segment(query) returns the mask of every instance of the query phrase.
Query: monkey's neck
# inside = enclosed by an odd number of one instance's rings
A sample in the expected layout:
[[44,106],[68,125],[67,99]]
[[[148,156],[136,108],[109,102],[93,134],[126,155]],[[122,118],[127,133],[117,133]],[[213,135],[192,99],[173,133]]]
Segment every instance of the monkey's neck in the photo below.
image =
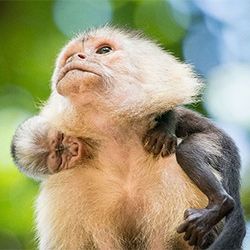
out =
[[140,120],[131,119],[127,119],[124,117],[120,117],[115,118],[108,114],[102,111],[91,109],[87,110],[82,111],[76,110],[72,112],[62,114],[63,119],[58,119],[59,123],[59,127],[67,134],[95,139],[99,141],[108,140],[106,139],[115,140],[126,138],[135,137],[142,138],[143,136],[149,128],[153,118]]
[[135,117],[137,116],[130,117],[118,112],[114,114],[112,111],[99,105],[94,105],[92,104],[81,106],[76,105],[72,106],[68,100],[55,93],[50,98],[43,110],[42,115],[46,117],[51,121],[53,121],[53,125],[57,130],[69,135],[80,137],[89,138],[98,141],[105,141],[109,139],[114,140],[118,140],[118,138],[126,138],[135,137],[142,138],[146,133],[149,128],[153,127],[154,119],[154,115],[149,115],[146,117]]

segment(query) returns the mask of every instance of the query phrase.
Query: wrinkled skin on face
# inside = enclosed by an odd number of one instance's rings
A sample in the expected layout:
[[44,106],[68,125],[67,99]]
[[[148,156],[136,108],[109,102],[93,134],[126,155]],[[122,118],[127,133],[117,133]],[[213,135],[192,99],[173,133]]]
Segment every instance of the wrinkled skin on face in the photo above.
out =
[[65,55],[61,60],[59,65],[60,65],[57,78],[57,89],[58,93],[64,96],[71,94],[71,95],[84,93],[86,91],[93,90],[93,86],[96,88],[101,81],[100,76],[100,69],[96,66],[96,62],[92,57],[91,61],[86,53],[92,53],[93,48],[89,48],[89,50],[85,49],[88,52],[83,52],[83,46],[82,41],[77,41],[74,45],[69,47]]
[[67,136],[60,132],[50,130],[48,134],[48,142],[49,152],[47,158],[47,165],[50,172],[53,173],[66,169],[72,168],[76,163],[78,161],[83,157],[84,153],[84,149],[82,141],[78,138],[73,136]]
[[[136,72],[136,69],[128,56],[123,49],[122,45],[116,41],[101,37],[90,37],[86,39],[78,39],[74,41],[70,45],[66,47],[63,54],[59,59],[53,78],[56,86],[57,91],[60,95],[70,97],[73,102],[81,105],[81,106],[94,101],[100,93],[104,98],[103,94],[110,90],[110,87],[117,81],[129,83],[129,78],[134,77]],[[121,98],[125,99],[126,95]]]

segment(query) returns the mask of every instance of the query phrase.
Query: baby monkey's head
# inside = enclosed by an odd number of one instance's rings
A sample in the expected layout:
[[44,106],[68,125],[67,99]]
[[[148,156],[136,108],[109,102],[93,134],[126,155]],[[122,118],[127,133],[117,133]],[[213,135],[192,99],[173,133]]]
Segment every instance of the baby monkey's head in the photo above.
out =
[[68,136],[55,129],[41,116],[34,116],[23,123],[17,130],[13,138],[11,145],[11,152],[13,159],[19,170],[28,176],[37,179],[43,179],[47,176],[65,169],[72,168],[83,158],[84,152],[83,139],[72,136]]

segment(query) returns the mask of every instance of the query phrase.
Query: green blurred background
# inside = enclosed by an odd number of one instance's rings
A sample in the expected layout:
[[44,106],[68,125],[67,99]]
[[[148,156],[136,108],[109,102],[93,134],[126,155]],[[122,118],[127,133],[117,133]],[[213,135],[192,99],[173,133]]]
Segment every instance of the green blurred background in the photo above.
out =
[[[152,1],[146,0],[122,1],[112,0],[66,1],[58,0],[56,1],[0,1],[0,150],[0,249],[36,249],[34,226],[34,201],[39,189],[39,183],[32,180],[19,173],[13,164],[10,155],[10,142],[16,128],[21,122],[37,113],[40,103],[47,99],[50,93],[50,81],[56,56],[62,46],[75,34],[84,29],[109,23],[116,25],[143,30],[150,37],[159,41],[163,47],[182,60],[194,65],[196,72],[206,79],[207,87],[204,94],[203,102],[193,108],[212,118],[221,127],[234,138],[239,148],[242,159],[242,198],[247,220],[250,219],[250,155],[250,17],[250,0],[158,0]],[[250,234],[244,242],[244,249],[250,249]]]

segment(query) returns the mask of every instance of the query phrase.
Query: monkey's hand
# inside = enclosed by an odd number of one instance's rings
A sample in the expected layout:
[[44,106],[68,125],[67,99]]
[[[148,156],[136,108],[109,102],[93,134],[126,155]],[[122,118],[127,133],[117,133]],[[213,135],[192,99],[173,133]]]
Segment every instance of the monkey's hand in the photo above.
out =
[[160,154],[161,152],[162,157],[165,157],[175,152],[175,149],[177,145],[177,139],[175,135],[169,131],[167,126],[164,122],[159,122],[153,129],[149,130],[143,140],[144,148],[145,146],[146,151],[150,153],[151,153],[152,151],[155,156]]
[[202,248],[204,246],[206,237],[207,235],[217,223],[216,219],[218,214],[218,209],[210,209],[204,208],[206,209],[187,209],[184,214],[184,220],[180,225],[177,230],[178,233],[185,233],[184,237],[183,237],[185,241],[188,241],[189,246],[194,246],[194,245]]

